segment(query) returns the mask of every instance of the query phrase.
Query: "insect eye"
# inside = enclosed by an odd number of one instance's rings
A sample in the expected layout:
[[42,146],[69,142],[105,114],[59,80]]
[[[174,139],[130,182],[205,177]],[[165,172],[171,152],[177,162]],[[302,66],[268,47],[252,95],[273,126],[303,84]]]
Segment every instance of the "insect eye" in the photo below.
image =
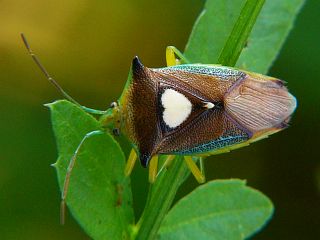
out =
[[118,104],[116,102],[112,102],[110,105],[110,108],[114,108],[117,107]]

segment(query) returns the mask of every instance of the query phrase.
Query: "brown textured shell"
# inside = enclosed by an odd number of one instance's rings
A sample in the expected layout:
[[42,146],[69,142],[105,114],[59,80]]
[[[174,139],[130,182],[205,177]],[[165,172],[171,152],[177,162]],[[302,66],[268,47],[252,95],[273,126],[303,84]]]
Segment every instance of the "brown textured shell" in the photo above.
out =
[[[192,73],[164,68],[162,69],[150,69],[143,66],[138,59],[134,59],[132,67],[132,81],[122,99],[122,111],[124,122],[124,131],[131,141],[136,145],[142,165],[146,165],[151,156],[160,153],[172,153],[198,145],[219,137],[228,129],[240,134],[243,130],[236,126],[234,122],[230,120],[223,109],[214,112],[207,111],[203,106],[203,102],[213,102],[218,103],[223,101],[224,95],[227,91],[242,75],[235,76],[227,81],[222,81],[217,77]],[[164,89],[169,87],[181,91],[192,102],[193,108],[191,113],[187,120],[175,129],[166,131],[165,127],[161,126],[159,102],[158,94]],[[190,135],[195,132],[197,135]]]

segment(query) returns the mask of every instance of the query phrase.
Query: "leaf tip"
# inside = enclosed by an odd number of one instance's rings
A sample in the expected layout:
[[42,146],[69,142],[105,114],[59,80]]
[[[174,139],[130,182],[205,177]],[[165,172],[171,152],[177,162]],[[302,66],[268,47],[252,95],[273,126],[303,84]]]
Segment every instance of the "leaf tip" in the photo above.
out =
[[49,108],[51,109],[56,105],[62,103],[60,104],[64,104],[68,103],[66,104],[70,103],[70,102],[64,99],[60,100],[56,100],[50,103],[43,104],[44,106]]
[[50,165],[50,166],[54,168],[57,168],[57,162]]
[[44,105],[42,106],[49,107],[47,108],[52,109],[54,105],[55,105],[59,102],[63,100],[56,100],[56,101],[49,103],[42,104]]
[[53,103],[45,103],[47,104],[43,104],[43,106],[50,108]]

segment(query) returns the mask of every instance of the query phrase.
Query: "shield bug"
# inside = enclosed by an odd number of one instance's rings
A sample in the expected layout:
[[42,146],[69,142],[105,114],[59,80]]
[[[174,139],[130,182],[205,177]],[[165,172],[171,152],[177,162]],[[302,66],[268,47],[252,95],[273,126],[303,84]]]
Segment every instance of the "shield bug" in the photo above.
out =
[[[130,174],[137,158],[143,167],[149,167],[149,179],[151,183],[155,180],[158,170],[158,155],[168,155],[164,165],[168,165],[175,155],[183,155],[186,162],[191,171],[199,182],[204,182],[204,176],[193,160],[191,156],[205,156],[222,153],[245,146],[286,128],[292,114],[296,107],[296,98],[289,93],[282,80],[226,66],[206,64],[191,64],[175,47],[168,47],[166,53],[167,67],[161,68],[146,68],[137,57],[133,59],[127,82],[119,100],[111,104],[109,109],[102,111],[92,109],[82,106],[67,94],[63,90],[56,81],[52,79],[30,48],[22,33],[22,38],[29,53],[50,82],[68,99],[90,113],[102,115],[100,120],[102,127],[116,135],[123,134],[131,141],[132,149],[125,170],[126,175]],[[98,130],[87,134],[79,144],[71,160],[65,180],[62,196],[62,207],[66,196],[71,172],[83,142],[92,135],[105,133]]]
[[[227,152],[233,149],[239,148],[266,137],[287,127],[291,115],[296,107],[296,98],[290,94],[282,81],[278,79],[229,67],[205,64],[182,64],[175,58],[176,54],[182,61],[188,62],[175,47],[167,47],[167,68],[148,68],[142,65],[137,56],[134,58],[126,87],[119,101],[122,119],[121,130],[131,141],[137,155],[142,165],[146,167],[150,164],[150,171],[156,172],[153,168],[157,168],[157,155],[161,154],[170,155],[184,155],[188,166],[199,182],[204,181],[204,177],[194,164],[190,156],[205,156]],[[133,162],[135,157],[131,156],[128,162],[128,166],[133,166]],[[154,180],[153,174],[150,173],[150,181]],[[127,173],[131,172],[128,167]]]

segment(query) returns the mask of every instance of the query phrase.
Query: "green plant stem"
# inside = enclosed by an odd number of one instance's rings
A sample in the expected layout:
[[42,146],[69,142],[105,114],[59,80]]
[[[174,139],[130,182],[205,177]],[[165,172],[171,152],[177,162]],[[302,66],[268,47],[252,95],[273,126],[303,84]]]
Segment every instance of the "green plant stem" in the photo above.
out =
[[184,162],[182,157],[176,157],[173,162],[169,169],[164,169],[161,173],[157,178],[156,182],[152,185],[150,187],[147,203],[145,208],[139,221],[137,225],[138,231],[136,237],[137,240],[155,239],[156,235],[161,224],[163,219],[171,206],[177,191],[179,187],[189,173],[189,171],[186,166]]
[[247,0],[243,8],[242,9],[238,19],[233,28],[228,38],[228,39],[223,48],[218,59],[218,63],[225,66],[235,66],[236,63],[240,55],[242,50],[245,45],[258,16],[266,0]]

